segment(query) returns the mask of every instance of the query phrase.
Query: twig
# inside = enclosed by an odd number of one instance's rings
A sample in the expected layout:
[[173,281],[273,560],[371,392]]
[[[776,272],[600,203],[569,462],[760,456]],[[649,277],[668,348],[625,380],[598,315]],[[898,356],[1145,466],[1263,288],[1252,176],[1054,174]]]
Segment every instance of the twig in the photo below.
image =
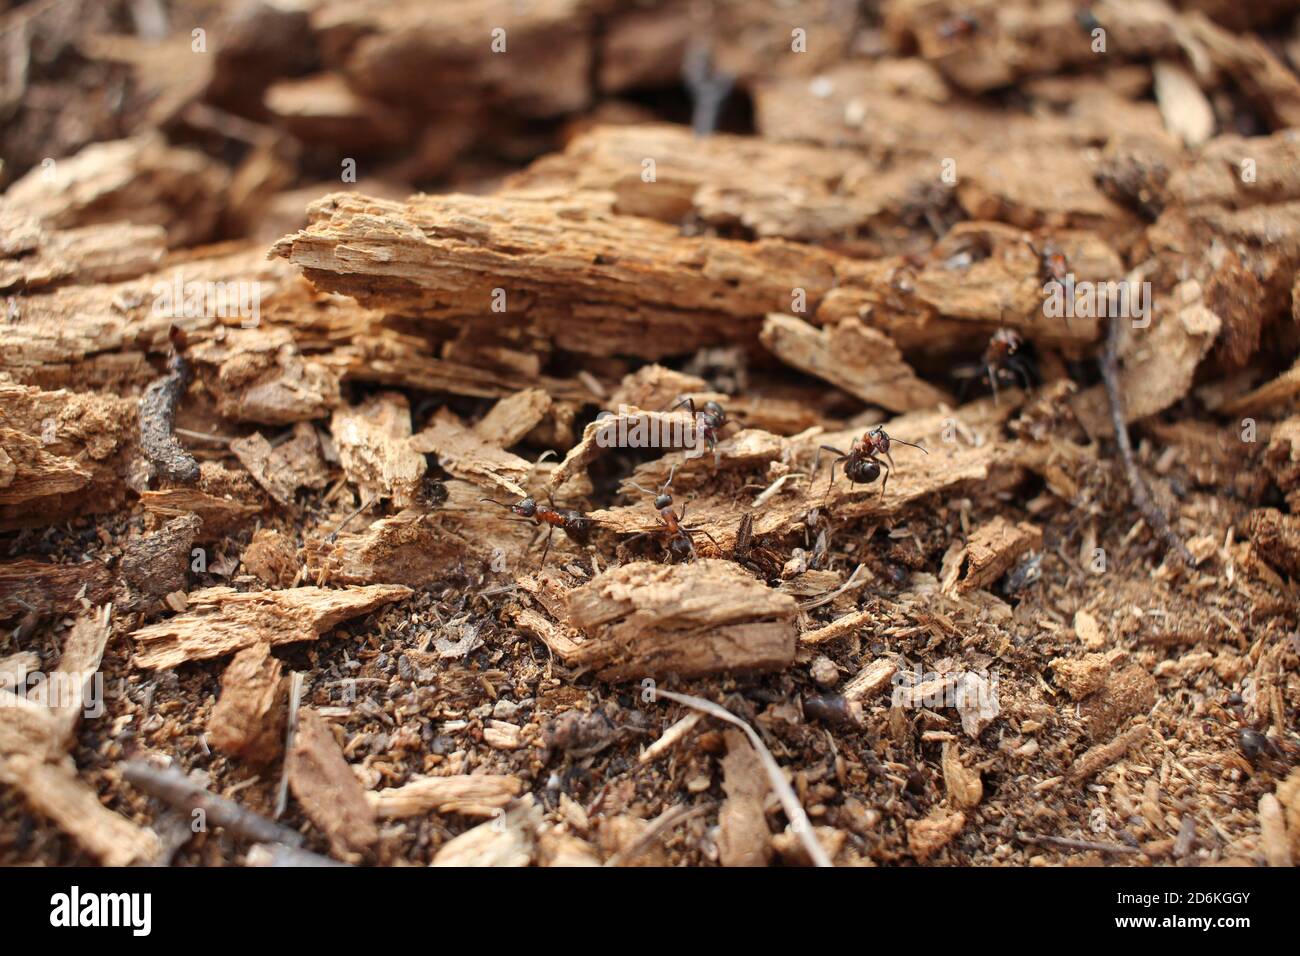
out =
[[292,749],[297,728],[303,677],[301,672],[294,671],[291,675],[284,752],[284,759],[274,815],[277,820],[282,815],[287,807],[289,787],[288,770]]
[[832,863],[813,833],[806,814],[781,769],[760,737],[747,723],[714,702],[701,698],[656,688],[654,694],[703,712],[738,727],[745,733],[760,759],[790,823],[793,831],[799,838],[814,865],[821,867],[833,867]]
[[1056,836],[1017,833],[1017,839],[1022,842],[1040,844],[1048,844],[1071,849],[1126,854],[1140,854],[1144,852],[1139,848],[1118,844],[1097,842]]
[[1134,503],[1150,526],[1187,565],[1195,565],[1195,558],[1173,530],[1167,517],[1155,502],[1137,466],[1125,421],[1119,376],[1118,357],[1121,318],[1115,316],[1111,320],[1100,366],[1108,399],[1115,433]]
[[139,760],[133,760],[124,765],[123,778],[140,790],[185,811],[202,810],[208,821],[246,839],[261,843],[280,843],[290,846],[299,846],[303,839],[301,835],[206,789],[174,767],[158,768]]
[[275,843],[259,844],[252,847],[246,857],[247,866],[268,867],[350,867],[351,864],[340,862],[310,851]]

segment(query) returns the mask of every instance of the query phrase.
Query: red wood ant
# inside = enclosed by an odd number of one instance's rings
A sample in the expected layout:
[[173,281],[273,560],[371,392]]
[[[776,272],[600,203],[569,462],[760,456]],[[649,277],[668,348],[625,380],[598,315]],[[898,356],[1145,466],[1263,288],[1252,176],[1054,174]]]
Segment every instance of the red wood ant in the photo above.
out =
[[554,508],[554,501],[550,502],[550,506],[540,505],[533,497],[527,496],[511,505],[491,498],[480,499],[507,509],[525,520],[548,526],[544,550],[541,563],[545,565],[551,543],[551,538],[556,528],[560,528],[571,540],[580,545],[586,545],[590,539],[592,528],[591,519],[580,511]]
[[969,13],[960,13],[941,22],[937,29],[937,33],[940,38],[949,42],[974,36],[980,29],[980,22],[975,16]]
[[882,468],[885,472],[880,495],[883,499],[889,475],[895,467],[889,450],[893,442],[918,448],[928,455],[928,450],[921,445],[893,438],[880,426],[875,426],[861,440],[855,440],[849,453],[828,445],[820,446],[814,462],[813,473],[817,472],[822,451],[833,452],[839,456],[832,464],[831,475],[826,494],[827,499],[835,478],[835,465],[844,462],[844,474],[852,484],[870,484],[880,477]]
[[669,411],[673,411],[685,405],[696,423],[696,430],[703,439],[711,452],[716,452],[718,435],[729,423],[725,410],[718,402],[711,400],[705,403],[703,410],[697,410],[693,398],[687,396],[678,401]]
[[1058,282],[1064,282],[1069,274],[1069,263],[1063,251],[1054,243],[1049,241],[1041,249],[1028,239],[1024,239],[1039,261],[1040,279],[1045,283],[1050,280]]
[[[674,465],[667,480],[655,496],[654,505],[663,526],[662,533],[669,535],[668,552],[674,563],[696,556],[692,535],[697,533],[704,534],[717,547],[719,542],[704,528],[688,527],[683,524],[686,514],[686,504],[683,504],[680,514],[673,511],[673,498],[668,492],[675,474],[676,465]],[[656,532],[643,532],[626,539],[625,544]],[[646,494],[653,493],[634,482],[630,483]]]
[[994,333],[983,354],[982,363],[987,371],[987,375],[996,403],[998,396],[998,379],[1008,380],[1015,384],[1020,384],[1016,376],[1022,381],[1025,389],[1029,390],[1033,383],[1032,369],[1028,358],[1020,354],[1024,342],[1017,333],[1009,329],[1000,329]]

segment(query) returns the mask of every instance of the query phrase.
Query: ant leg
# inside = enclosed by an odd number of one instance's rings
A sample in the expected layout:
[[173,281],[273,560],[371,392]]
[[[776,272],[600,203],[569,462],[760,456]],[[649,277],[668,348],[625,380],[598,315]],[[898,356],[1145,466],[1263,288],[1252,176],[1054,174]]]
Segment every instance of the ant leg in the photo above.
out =
[[555,528],[548,525],[548,531],[546,537],[543,555],[541,561],[541,567],[544,568],[546,563],[547,557],[549,553],[549,549],[551,545],[551,541]]
[[721,550],[721,548],[718,542],[706,529],[698,527],[694,527],[692,528],[684,528],[682,529],[688,533],[688,535],[697,533],[705,535],[713,544]]
[[679,513],[677,517],[679,524],[684,520],[686,515],[687,509],[689,502],[683,502],[680,514]]
[[354,510],[340,523],[338,527],[325,538],[325,543],[332,544],[337,540],[338,536],[352,520],[378,502],[380,496],[375,496],[368,501],[363,503]]
[[822,451],[830,451],[841,457],[839,461],[847,457],[843,451],[832,446],[822,445],[818,449],[814,462],[813,471],[814,476],[818,469]]
[[996,405],[1000,404],[1000,401],[997,382],[1000,370],[995,368],[991,363],[988,367],[988,377],[991,387],[994,400]]
[[1019,358],[1013,358],[1008,360],[1007,365],[1009,369],[1019,375],[1025,391],[1031,391],[1033,387],[1034,381],[1026,362]]
[[693,399],[688,396],[679,400],[669,411],[674,411],[685,405],[692,416],[696,416],[696,411]]
[[892,472],[892,467],[887,463],[878,459],[874,459],[883,470],[881,491],[879,500],[883,500],[889,477]]

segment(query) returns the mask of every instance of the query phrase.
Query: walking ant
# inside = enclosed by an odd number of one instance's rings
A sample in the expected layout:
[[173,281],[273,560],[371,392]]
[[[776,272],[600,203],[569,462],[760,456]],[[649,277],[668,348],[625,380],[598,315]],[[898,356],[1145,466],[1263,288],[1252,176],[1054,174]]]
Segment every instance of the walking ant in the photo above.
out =
[[702,436],[710,451],[715,453],[719,432],[729,424],[725,410],[718,402],[711,400],[704,404],[703,410],[697,410],[693,398],[687,396],[678,401],[669,411],[675,411],[685,405],[696,424],[696,431]]
[[813,473],[817,471],[822,451],[833,452],[839,456],[832,464],[830,481],[826,493],[827,500],[835,479],[835,465],[844,462],[844,474],[853,484],[869,484],[880,478],[882,467],[885,471],[880,496],[883,500],[888,478],[895,466],[890,453],[891,444],[895,442],[917,448],[928,454],[928,450],[921,445],[893,438],[880,426],[875,426],[861,440],[855,440],[849,453],[828,445],[820,445],[814,462]]
[[[675,475],[676,466],[674,465],[667,480],[654,498],[654,505],[663,526],[661,532],[642,532],[625,540],[625,544],[642,537],[658,533],[665,533],[669,536],[668,551],[673,563],[695,557],[693,535],[697,533],[705,535],[715,546],[719,546],[717,540],[704,528],[688,527],[683,524],[686,514],[687,504],[683,504],[680,514],[673,511],[673,497],[668,493]],[[630,483],[645,494],[655,494],[634,482]]]
[[556,528],[561,528],[568,538],[583,547],[589,542],[593,526],[590,518],[581,512],[569,509],[557,509],[550,500],[550,506],[540,505],[533,497],[529,496],[510,504],[483,497],[481,501],[490,502],[506,509],[519,516],[519,520],[530,521],[548,528],[541,562],[544,567],[548,555],[552,536]]
[[1013,385],[1022,383],[1027,392],[1033,385],[1032,363],[1028,357],[1020,354],[1024,342],[1017,333],[1009,329],[999,329],[992,337],[982,356],[982,360],[996,402],[998,398],[998,379],[1009,380]]
[[1039,278],[1045,283],[1049,281],[1064,282],[1069,274],[1069,263],[1063,251],[1054,243],[1049,241],[1041,249],[1028,239],[1024,239],[1039,261]]

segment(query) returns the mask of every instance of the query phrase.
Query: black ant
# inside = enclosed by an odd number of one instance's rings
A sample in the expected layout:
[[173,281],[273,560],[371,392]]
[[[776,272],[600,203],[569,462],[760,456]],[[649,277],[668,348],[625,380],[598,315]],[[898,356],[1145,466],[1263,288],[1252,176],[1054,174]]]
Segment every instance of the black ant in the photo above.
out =
[[813,473],[817,471],[822,451],[831,451],[839,456],[832,464],[831,475],[826,494],[827,499],[835,478],[835,465],[844,462],[844,473],[852,484],[870,484],[880,477],[882,468],[886,470],[879,496],[883,499],[889,475],[895,467],[889,450],[893,442],[918,448],[928,455],[928,450],[921,445],[893,438],[880,426],[875,426],[861,440],[855,440],[849,453],[828,445],[820,446],[814,462]]
[[523,519],[548,526],[544,550],[541,563],[545,565],[551,543],[551,538],[556,528],[560,528],[573,542],[584,546],[589,542],[593,526],[590,517],[576,510],[555,508],[552,500],[549,506],[540,505],[533,497],[529,496],[521,499],[513,504],[497,501],[491,498],[481,498],[482,501],[490,502],[506,509]]
[[711,400],[705,403],[702,410],[697,411],[693,398],[684,396],[669,411],[674,411],[685,405],[696,422],[696,431],[701,435],[711,452],[716,452],[718,435],[729,423],[725,410],[718,402]]
[[[668,478],[655,497],[654,505],[663,526],[663,532],[669,535],[668,552],[674,563],[696,556],[692,535],[697,533],[704,534],[717,547],[719,542],[704,528],[687,527],[683,524],[686,514],[686,504],[683,504],[680,514],[673,511],[673,497],[668,493],[675,475],[675,464]],[[656,532],[643,532],[626,539],[625,544]],[[653,493],[634,482],[630,483],[646,494]]]

